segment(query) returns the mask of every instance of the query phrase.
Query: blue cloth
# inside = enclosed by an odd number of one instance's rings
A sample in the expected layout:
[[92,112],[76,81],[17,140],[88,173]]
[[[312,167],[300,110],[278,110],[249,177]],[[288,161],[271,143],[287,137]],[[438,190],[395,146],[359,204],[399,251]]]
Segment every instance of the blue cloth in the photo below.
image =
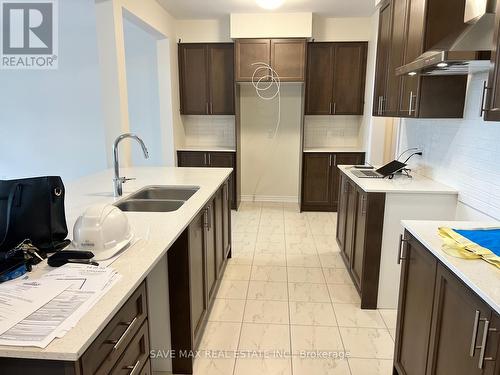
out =
[[452,229],[457,233],[461,235],[471,241],[493,252],[495,255],[500,256],[500,229],[488,229],[470,230]]

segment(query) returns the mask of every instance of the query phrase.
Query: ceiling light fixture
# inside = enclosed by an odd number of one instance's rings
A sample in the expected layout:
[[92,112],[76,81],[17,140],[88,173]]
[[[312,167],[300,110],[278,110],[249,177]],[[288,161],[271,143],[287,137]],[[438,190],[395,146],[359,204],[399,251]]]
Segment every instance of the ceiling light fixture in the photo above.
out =
[[261,7],[265,9],[271,10],[276,9],[283,5],[285,1],[286,0],[256,0],[257,4]]
[[437,67],[442,68],[447,67],[448,65],[447,63],[443,62],[440,63],[439,64],[438,62]]
[[408,75],[410,76],[414,76],[418,73],[414,72],[409,72]]

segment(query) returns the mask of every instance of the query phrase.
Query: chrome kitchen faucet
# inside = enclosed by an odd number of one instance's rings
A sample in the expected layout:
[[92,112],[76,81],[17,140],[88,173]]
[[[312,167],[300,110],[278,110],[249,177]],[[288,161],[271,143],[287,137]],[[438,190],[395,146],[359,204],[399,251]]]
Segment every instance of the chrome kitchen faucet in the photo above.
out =
[[119,168],[118,146],[121,141],[127,138],[135,139],[141,146],[145,158],[148,159],[149,157],[149,153],[147,148],[142,139],[137,136],[137,135],[129,133],[125,133],[117,137],[113,145],[114,176],[113,182],[114,188],[114,196],[117,197],[122,196],[122,184],[130,180],[135,180],[132,178],[120,177]]

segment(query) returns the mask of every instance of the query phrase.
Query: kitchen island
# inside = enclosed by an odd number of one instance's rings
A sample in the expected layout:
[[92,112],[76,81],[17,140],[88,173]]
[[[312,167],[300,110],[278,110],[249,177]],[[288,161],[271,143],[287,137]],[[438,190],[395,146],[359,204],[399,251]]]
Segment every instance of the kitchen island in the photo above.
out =
[[458,192],[454,189],[425,177],[414,173],[411,179],[404,175],[397,175],[392,179],[357,178],[352,172],[352,166],[339,166],[340,172],[339,202],[337,226],[337,241],[347,268],[361,297],[361,308],[367,309],[384,308],[395,309],[397,306],[400,269],[398,258],[400,242],[399,238],[402,233],[400,220],[451,220],[455,218]]
[[438,233],[438,228],[447,227],[459,229],[498,227],[498,223],[431,221],[402,221],[405,231],[401,255],[402,269],[394,357],[394,374],[443,374],[466,375],[500,374],[500,368],[500,269],[480,259],[468,260],[448,255],[442,248],[443,242]]
[[[184,349],[195,349],[196,343],[204,328],[204,319],[209,308],[208,290],[199,291],[203,300],[196,335],[191,330],[191,321],[177,322],[181,317],[174,315],[169,316],[169,300],[191,294],[189,289],[190,265],[206,270],[206,264],[195,264],[194,259],[206,260],[207,233],[213,235],[214,247],[219,245],[219,233],[225,237],[226,248],[221,249],[225,259],[230,256],[230,200],[228,192],[228,181],[232,168],[121,168],[124,175],[137,179],[124,184],[123,198],[146,186],[158,185],[179,186],[196,186],[200,189],[177,210],[172,212],[126,212],[134,235],[140,239],[111,265],[122,277],[112,288],[64,337],[54,340],[45,348],[0,346],[0,373],[77,374],[121,372],[124,368],[130,372],[139,362],[149,374],[149,349],[168,351],[178,345],[173,334],[170,342],[170,324],[191,338]],[[113,170],[106,171],[66,184],[66,214],[70,233],[77,218],[92,204],[112,204],[119,200],[113,197],[112,186]],[[188,373],[192,359],[185,359],[176,367],[174,359],[174,371]],[[183,314],[195,320],[192,301],[184,301]],[[188,270],[185,275],[176,280],[167,271],[167,267]],[[142,351],[140,361],[127,351],[129,346]],[[175,261],[192,262],[173,264],[169,257],[183,253],[190,254]],[[216,267],[216,280],[220,279],[224,267]],[[87,358],[90,351],[98,353],[99,358]],[[128,314],[135,319],[131,321],[122,317]],[[193,243],[200,246],[192,250]],[[81,361],[87,361],[88,366],[83,365]],[[102,364],[106,370],[98,370]],[[132,361],[125,364],[122,360]],[[204,242],[192,242],[200,239]],[[199,280],[205,285],[206,280]],[[140,334],[139,340],[133,341]]]

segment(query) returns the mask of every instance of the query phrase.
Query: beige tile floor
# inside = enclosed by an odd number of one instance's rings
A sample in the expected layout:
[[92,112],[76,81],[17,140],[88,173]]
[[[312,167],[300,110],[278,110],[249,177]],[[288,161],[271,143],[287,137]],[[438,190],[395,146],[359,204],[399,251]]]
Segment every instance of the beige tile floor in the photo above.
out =
[[[335,238],[336,213],[299,213],[296,205],[273,203],[243,203],[241,209],[233,214],[233,257],[229,262],[201,343],[201,349],[217,353],[217,358],[208,358],[204,355],[195,362],[195,375],[391,375],[396,314],[394,310],[367,311],[359,308],[360,300],[342,261]],[[241,354],[253,354],[245,359]],[[338,359],[345,355],[349,359]]]

